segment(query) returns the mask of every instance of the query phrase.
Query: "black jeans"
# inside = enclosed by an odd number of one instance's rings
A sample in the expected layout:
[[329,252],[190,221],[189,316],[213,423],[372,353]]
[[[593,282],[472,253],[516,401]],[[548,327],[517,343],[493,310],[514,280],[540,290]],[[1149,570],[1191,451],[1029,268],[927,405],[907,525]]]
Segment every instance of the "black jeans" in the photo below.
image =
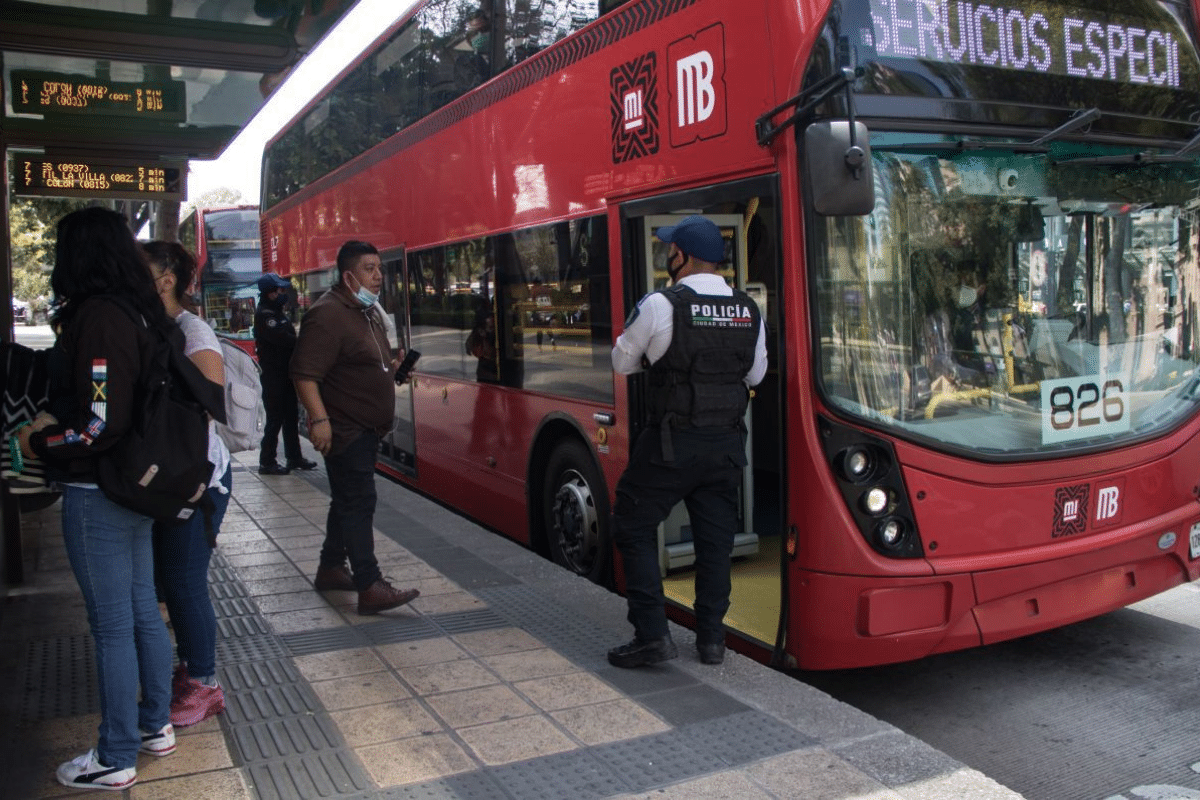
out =
[[302,457],[298,431],[298,402],[293,383],[284,372],[281,376],[271,375],[264,371],[262,378],[263,399],[266,415],[265,427],[260,449],[260,466],[276,464],[277,444],[281,432],[287,462],[298,462]]
[[355,585],[359,592],[368,588],[382,576],[374,553],[373,520],[377,499],[375,483],[375,466],[379,440],[373,431],[365,431],[341,452],[328,454],[324,458],[331,491],[331,500],[327,518],[327,530],[320,556],[321,567],[334,567],[344,565],[348,557]]
[[657,527],[681,499],[688,511],[695,550],[695,607],[698,640],[705,643],[724,641],[723,619],[729,605],[731,552],[738,522],[738,500],[742,469],[746,465],[744,436],[735,429],[691,429],[674,431],[674,461],[667,463],[661,456],[661,430],[654,426],[643,431],[636,442],[629,463],[617,486],[614,513],[614,538],[624,564],[629,619],[640,639],[662,638],[668,631],[659,561]]

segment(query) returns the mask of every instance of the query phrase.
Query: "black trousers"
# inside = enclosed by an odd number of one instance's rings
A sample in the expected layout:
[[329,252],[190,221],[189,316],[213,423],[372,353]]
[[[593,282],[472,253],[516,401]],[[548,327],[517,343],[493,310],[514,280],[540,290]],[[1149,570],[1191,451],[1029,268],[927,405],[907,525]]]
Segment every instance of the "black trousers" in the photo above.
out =
[[285,371],[281,376],[264,371],[262,377],[263,400],[266,416],[263,436],[260,448],[260,465],[271,465],[276,463],[278,439],[282,435],[286,460],[290,462],[299,461],[302,457],[298,428],[298,401],[293,384]]
[[624,564],[629,619],[640,639],[662,638],[668,631],[660,569],[657,528],[678,502],[684,501],[689,514],[695,550],[695,607],[698,641],[705,643],[724,641],[723,618],[729,606],[731,553],[738,523],[738,500],[743,468],[746,464],[744,435],[736,429],[688,429],[672,431],[674,459],[668,463],[662,456],[661,429],[654,427],[644,430],[635,443],[628,466],[618,482],[613,518],[614,538]]

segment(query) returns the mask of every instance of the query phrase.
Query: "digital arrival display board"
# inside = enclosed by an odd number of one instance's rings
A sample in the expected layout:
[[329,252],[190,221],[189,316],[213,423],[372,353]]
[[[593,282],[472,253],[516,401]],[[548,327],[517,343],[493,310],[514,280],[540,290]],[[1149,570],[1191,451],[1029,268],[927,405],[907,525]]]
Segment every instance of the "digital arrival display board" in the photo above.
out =
[[79,197],[93,199],[132,199],[182,201],[185,194],[186,165],[181,163],[120,163],[102,162],[81,158],[23,157],[16,154],[13,159],[14,195],[22,196]]
[[1178,89],[1185,85],[1180,52],[1194,66],[1195,52],[1177,20],[1157,9],[1153,16],[1132,17],[1122,3],[1106,3],[1103,9],[1047,0],[1020,3],[1018,7],[964,0],[870,0],[870,27],[860,31],[860,40],[874,49],[876,56],[1002,69]]
[[1149,0],[1134,3],[1111,0],[1027,0],[1003,3],[980,0],[848,0],[839,35],[865,73],[856,86],[862,113],[886,116],[919,115],[995,124],[1045,124],[1050,109],[1077,110],[1095,108],[1105,117],[1092,130],[1138,132],[1149,136],[1179,138],[1179,127],[1163,127],[1200,118],[1200,56],[1191,4],[1180,0]]
[[161,81],[119,82],[84,75],[28,70],[12,70],[10,77],[10,97],[14,113],[26,113],[46,115],[79,115],[117,117],[136,117],[169,122],[186,121],[186,87],[182,81],[165,80]]

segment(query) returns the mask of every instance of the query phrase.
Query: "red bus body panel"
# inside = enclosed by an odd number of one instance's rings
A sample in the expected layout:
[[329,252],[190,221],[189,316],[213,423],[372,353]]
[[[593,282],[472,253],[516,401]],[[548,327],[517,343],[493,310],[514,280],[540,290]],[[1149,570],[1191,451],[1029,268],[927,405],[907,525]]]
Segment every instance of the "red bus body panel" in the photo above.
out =
[[[831,0],[799,0],[784,13],[760,0],[734,7],[714,0],[680,4],[660,22],[612,37],[564,69],[538,71],[539,65],[572,58],[577,38],[558,43],[409,128],[264,213],[265,268],[286,276],[330,267],[342,241],[365,237],[386,254],[403,246],[409,251],[599,212],[608,214],[613,335],[619,335],[631,298],[624,297],[622,203],[755,175],[778,176],[782,273],[776,301],[787,317],[778,334],[784,411],[781,420],[787,471],[784,531],[795,529],[799,553],[787,563],[786,651],[801,668],[842,668],[901,661],[1025,635],[1110,611],[1200,576],[1198,562],[1188,558],[1188,532],[1200,518],[1196,484],[1200,476],[1200,420],[1159,439],[1102,455],[1020,464],[984,464],[893,441],[925,548],[925,558],[887,559],[868,546],[843,502],[819,440],[817,415],[836,416],[821,403],[814,373],[801,186],[795,136],[781,135],[766,149],[755,142],[754,119],[796,92]],[[418,481],[388,472],[517,541],[531,544],[529,498],[540,492],[530,455],[547,420],[564,418],[591,443],[611,495],[630,452],[627,382],[614,375],[613,404],[591,403],[422,374],[418,363],[413,388]],[[644,158],[613,163],[613,72],[652,52],[664,64],[671,44],[718,33],[722,42],[728,125],[722,135],[672,148],[666,119],[661,150]],[[1086,484],[1092,494],[1119,484],[1120,512],[1073,534],[1055,536],[1057,492]],[[612,413],[618,423],[603,427],[593,420],[594,412]],[[620,10],[587,30],[610,26]],[[504,94],[513,79],[523,86]]]

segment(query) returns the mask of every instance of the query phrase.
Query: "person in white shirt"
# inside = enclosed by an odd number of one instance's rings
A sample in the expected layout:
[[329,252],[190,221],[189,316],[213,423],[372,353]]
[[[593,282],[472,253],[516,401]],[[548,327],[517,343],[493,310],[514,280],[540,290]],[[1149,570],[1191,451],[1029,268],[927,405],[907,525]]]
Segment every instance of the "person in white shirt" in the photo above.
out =
[[648,369],[649,423],[633,445],[628,466],[617,484],[613,534],[624,563],[629,620],[635,628],[634,640],[608,651],[608,661],[617,667],[644,667],[678,655],[667,626],[656,530],[678,501],[684,501],[689,514],[695,550],[695,580],[698,657],[705,664],[720,664],[725,654],[723,618],[729,606],[730,560],[738,517],[738,493],[746,461],[744,417],[751,388],[762,380],[767,368],[765,327],[756,303],[743,292],[730,288],[716,270],[725,259],[725,241],[716,225],[703,216],[690,216],[673,226],[658,228],[655,237],[671,245],[667,268],[674,285],[641,298],[612,350],[613,369],[625,375]]
[[[199,511],[182,523],[154,523],[154,549],[156,577],[175,633],[179,661],[172,684],[171,723],[178,728],[193,725],[224,710],[224,693],[215,676],[216,620],[208,586],[208,568],[216,537],[230,500],[231,478],[231,455],[216,430],[216,423],[209,419],[208,460],[215,466],[207,491],[213,506],[209,520]],[[168,315],[176,320],[185,335],[185,353],[209,380],[224,386],[224,365],[220,344],[212,327],[185,306],[192,305],[187,293],[195,275],[197,261],[179,243],[154,241],[144,244],[158,291]]]

